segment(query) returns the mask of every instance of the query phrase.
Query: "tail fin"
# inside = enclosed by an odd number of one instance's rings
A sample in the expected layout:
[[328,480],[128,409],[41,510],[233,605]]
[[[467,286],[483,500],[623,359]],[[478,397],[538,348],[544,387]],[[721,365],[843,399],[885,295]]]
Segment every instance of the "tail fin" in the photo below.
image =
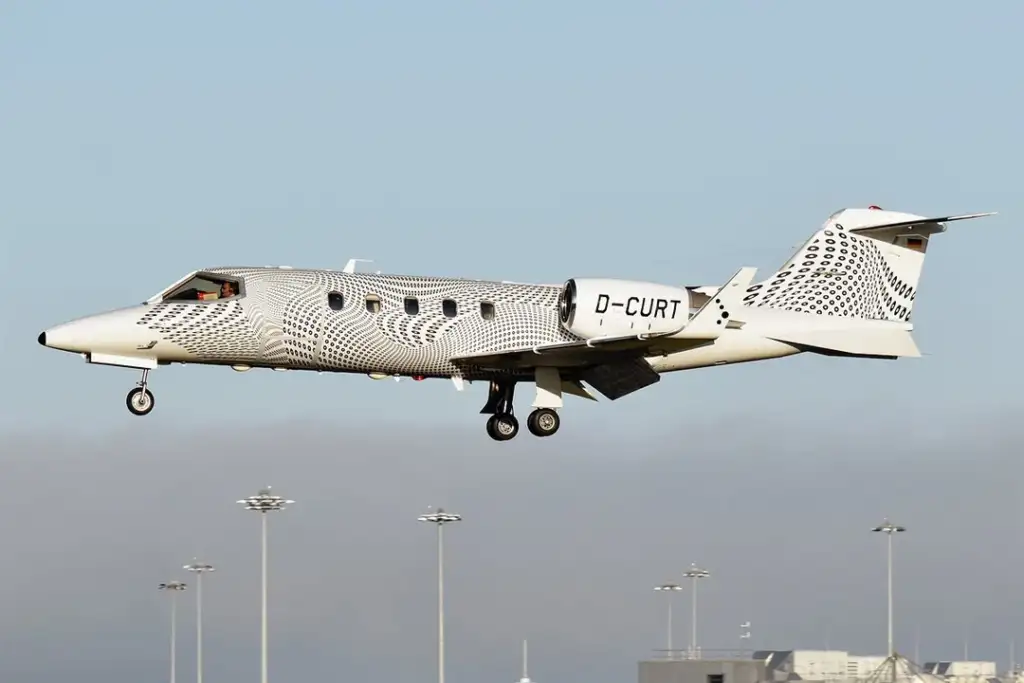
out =
[[832,214],[822,227],[771,277],[748,288],[744,303],[749,306],[774,308],[815,314],[888,321],[909,322],[930,238],[946,230],[944,223],[992,215],[988,213],[930,218],[871,207],[867,209],[845,209]]

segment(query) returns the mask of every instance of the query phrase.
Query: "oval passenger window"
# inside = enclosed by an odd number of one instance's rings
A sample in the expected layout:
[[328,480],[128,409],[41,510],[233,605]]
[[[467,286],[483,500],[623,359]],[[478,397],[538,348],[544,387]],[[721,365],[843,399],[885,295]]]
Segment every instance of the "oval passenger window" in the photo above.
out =
[[344,298],[342,294],[337,292],[332,292],[328,294],[328,304],[331,309],[337,311],[342,310],[344,303]]

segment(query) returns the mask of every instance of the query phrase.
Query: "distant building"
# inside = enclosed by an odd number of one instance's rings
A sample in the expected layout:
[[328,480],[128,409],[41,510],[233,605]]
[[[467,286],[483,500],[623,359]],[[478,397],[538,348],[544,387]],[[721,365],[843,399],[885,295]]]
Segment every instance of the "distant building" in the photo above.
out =
[[[638,683],[781,683],[795,681],[814,683],[885,683],[891,678],[889,672],[879,670],[887,658],[882,655],[855,655],[840,650],[760,650],[740,656],[705,657],[656,659],[639,662]],[[1019,683],[1024,683],[1024,677],[1017,671],[1014,676],[999,676],[996,663],[988,661],[948,661],[944,662],[930,662],[910,668],[901,663],[897,667],[897,679],[903,683]]]
[[766,678],[766,667],[764,662],[751,659],[720,659],[703,658],[683,660],[670,659],[643,661],[639,663],[639,683],[761,683],[770,679]]
[[921,667],[926,671],[939,677],[961,683],[988,683],[1002,680],[999,676],[996,663],[988,661],[943,661],[941,662],[927,662]]

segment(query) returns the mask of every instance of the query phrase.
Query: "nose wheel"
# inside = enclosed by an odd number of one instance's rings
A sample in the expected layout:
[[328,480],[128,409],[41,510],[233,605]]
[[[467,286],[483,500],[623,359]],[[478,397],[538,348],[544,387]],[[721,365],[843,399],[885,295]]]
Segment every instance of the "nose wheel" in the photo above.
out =
[[153,394],[147,387],[148,375],[149,370],[143,370],[142,378],[137,387],[128,392],[126,399],[126,404],[129,411],[133,414],[139,416],[143,416],[149,414],[152,410],[155,404],[155,400]]

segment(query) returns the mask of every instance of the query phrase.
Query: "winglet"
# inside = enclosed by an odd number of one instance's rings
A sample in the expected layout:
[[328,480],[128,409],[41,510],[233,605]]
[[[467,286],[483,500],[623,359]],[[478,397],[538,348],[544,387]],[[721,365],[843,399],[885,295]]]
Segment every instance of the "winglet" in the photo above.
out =
[[709,299],[677,334],[670,335],[675,339],[693,338],[698,339],[714,339],[720,335],[729,321],[742,306],[742,298],[753,280],[757,269],[753,267],[742,267],[718,291],[715,296]]

